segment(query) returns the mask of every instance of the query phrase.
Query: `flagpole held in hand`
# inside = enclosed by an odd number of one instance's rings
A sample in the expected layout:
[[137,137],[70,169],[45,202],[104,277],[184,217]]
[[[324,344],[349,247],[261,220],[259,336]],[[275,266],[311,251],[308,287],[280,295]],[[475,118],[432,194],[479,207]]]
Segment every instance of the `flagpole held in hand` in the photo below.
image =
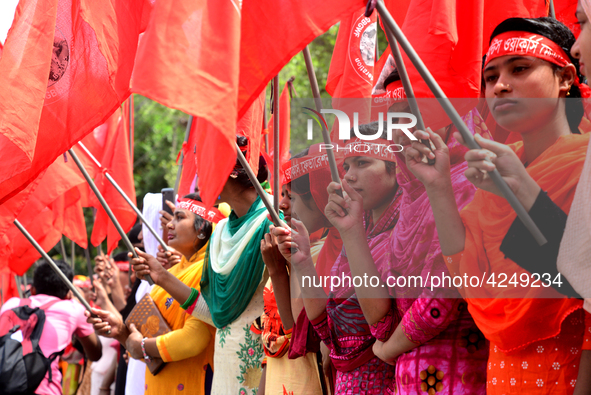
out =
[[[177,173],[174,189],[174,193],[173,195],[175,199],[178,193],[183,166],[184,156],[184,155],[182,148],[181,151]],[[185,132],[184,143],[187,143],[190,135],[190,132],[192,125],[194,121],[194,116],[190,115]]]
[[267,197],[268,197],[267,193],[263,189],[258,180],[239,147],[236,143],[237,155],[238,159],[246,172],[257,193],[261,198],[267,209],[275,226],[287,227],[280,219],[278,214],[270,203]]
[[[391,47],[392,53],[406,96],[407,96],[411,112],[417,119],[417,128],[420,130],[426,130],[424,122],[414,94],[414,91],[399,49],[397,45],[396,39],[388,27],[384,25],[386,34]],[[430,148],[431,146],[429,140],[420,140],[423,144]],[[428,164],[432,165],[435,163],[435,159],[427,158]]]
[[279,212],[279,201],[280,191],[279,186],[280,148],[280,135],[279,130],[280,126],[279,95],[279,75],[276,75],[273,80],[273,135],[274,149],[273,160],[274,164],[273,173],[273,204],[275,212]]
[[[320,113],[322,109],[322,103],[317,80],[308,45],[302,50],[304,57],[307,71],[316,107],[317,111]],[[338,171],[334,154],[333,147],[328,130],[325,127],[322,123],[322,133],[324,144],[329,148],[326,149],[332,181],[340,184],[341,182]],[[335,192],[342,197],[342,189],[340,189]]]
[[[121,195],[128,204],[135,212],[140,219],[146,226],[150,232],[155,237],[159,244],[163,247],[164,251],[169,251],[168,247],[159,234],[151,225],[146,219],[141,211],[133,202],[107,171],[104,171],[105,176],[113,186]],[[101,164],[84,145],[81,141],[78,144],[92,161],[101,169],[104,170]]]
[[[73,149],[69,149],[68,152],[76,164],[94,193],[107,214],[113,223],[121,238],[129,251],[132,252],[134,258],[139,258],[133,246],[116,218],[92,179],[77,156]],[[144,277],[150,285],[155,284],[149,275]]]
[[73,293],[80,301],[85,308],[93,315],[89,304],[72,283],[59,268],[51,258],[36,241],[17,219],[15,219],[14,224],[34,247],[38,251],[60,278]]
[[[376,8],[382,18],[383,22],[394,35],[409,58],[448,116],[461,134],[470,149],[481,149],[468,128],[443,91],[420,58],[385,6],[382,0],[377,0]],[[540,246],[548,243],[546,239],[500,174],[496,168],[495,170],[488,173],[492,180],[526,227]]]

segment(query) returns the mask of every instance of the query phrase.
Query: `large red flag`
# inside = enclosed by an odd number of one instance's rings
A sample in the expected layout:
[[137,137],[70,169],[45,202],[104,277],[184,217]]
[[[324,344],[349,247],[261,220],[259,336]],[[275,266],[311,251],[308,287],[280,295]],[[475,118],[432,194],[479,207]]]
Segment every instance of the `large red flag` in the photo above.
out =
[[319,4],[310,0],[296,2],[264,0],[181,0],[177,1],[163,0],[157,2],[145,34],[140,43],[132,84],[133,91],[198,117],[196,129],[199,133],[197,148],[203,147],[207,152],[197,154],[199,180],[203,201],[207,206],[214,203],[232,169],[235,159],[235,135],[238,121],[243,117],[270,80],[297,52],[346,14],[364,3],[360,0],[329,0]]
[[[60,155],[32,185],[32,192],[28,191],[29,187],[9,200],[0,207],[3,213],[12,212],[12,221],[16,217],[41,245],[45,251],[49,251],[59,240],[63,234],[85,249],[87,243],[86,228],[82,213],[80,189],[86,182],[72,161],[65,162],[65,158]],[[11,270],[21,275],[41,256],[13,224],[9,222],[6,226],[5,234],[10,242],[10,249],[6,250],[0,245],[0,251],[10,254],[7,260]],[[25,202],[13,203],[26,193]]]
[[[85,159],[85,167],[94,170],[93,176],[95,183],[124,230],[129,231],[133,226],[136,220],[136,215],[134,211],[127,203],[121,195],[106,178],[104,172],[108,172],[131,200],[135,203],[136,199],[133,175],[133,158],[130,157],[129,132],[128,126],[129,122],[128,101],[123,104],[123,111],[117,109],[106,123],[94,129],[93,133],[83,139],[82,143],[102,165],[102,170],[91,161],[86,153],[78,147],[74,147],[78,156]],[[92,191],[87,191],[88,202],[84,204],[97,208],[97,213],[90,242],[96,246],[108,237],[108,252],[113,251],[120,239],[120,235]]]
[[321,2],[313,0],[284,1],[264,0],[243,0],[242,6],[241,48],[240,59],[240,83],[238,101],[239,117],[247,111],[251,102],[264,90],[268,83],[291,59],[316,37],[328,30],[333,25],[365,4],[365,0],[325,0]]
[[17,193],[34,179],[60,155],[107,118],[129,94],[129,83],[140,31],[150,8],[150,0],[48,0],[44,1],[21,0],[17,7],[13,24],[8,34],[0,64],[0,74],[5,77],[0,95],[0,154],[3,164],[0,174],[0,204]]
[[333,98],[365,98],[370,97],[374,79],[373,72],[375,61],[375,47],[377,35],[376,11],[369,18],[364,16],[365,7],[355,11],[341,22],[335,46],[327,79],[326,90]]
[[[237,90],[239,74],[240,32],[240,2],[232,0],[165,0],[156,2],[149,24],[140,43],[132,83],[132,90],[170,107],[175,108],[196,116],[194,130],[198,131],[187,146],[205,149],[204,157],[200,158],[198,152],[196,160],[204,166],[199,170],[200,184],[208,184],[202,191],[202,199],[208,206],[214,203],[234,165],[237,104]],[[210,162],[204,165],[202,158]],[[211,161],[212,156],[217,160]]]
[[[365,7],[354,11],[341,21],[327,79],[326,90],[332,97],[332,107],[348,114],[350,120],[354,120],[353,113],[358,113],[358,123],[363,124],[370,121],[371,113],[371,96],[374,83],[374,68],[376,61],[375,57],[376,53],[375,49],[377,34],[376,11],[369,17],[364,17]],[[339,123],[335,121],[332,131],[333,139],[337,139]]]
[[[249,140],[247,159],[256,175],[258,168],[258,161],[260,150],[260,125],[262,124],[264,104],[264,91],[251,106],[250,110],[243,116],[235,126],[232,135],[232,149],[228,151],[227,156],[221,156],[220,151],[215,147],[220,138],[211,128],[211,124],[200,118],[195,118],[196,126],[192,130],[187,147],[190,159],[192,155],[195,165],[195,170],[199,178],[198,184],[200,189],[200,195],[205,204],[213,205],[223,188],[236,162],[236,156],[235,143],[237,134],[246,136]],[[230,166],[227,174],[222,166]],[[213,197],[211,191],[219,191]],[[194,173],[188,178],[194,177]],[[221,167],[216,166],[221,163]]]

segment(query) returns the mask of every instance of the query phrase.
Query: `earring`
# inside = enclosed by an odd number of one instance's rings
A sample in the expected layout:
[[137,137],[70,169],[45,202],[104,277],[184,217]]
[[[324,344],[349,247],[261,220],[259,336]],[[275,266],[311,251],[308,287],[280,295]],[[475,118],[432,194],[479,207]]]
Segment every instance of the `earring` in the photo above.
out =
[[198,238],[202,240],[205,239],[205,235],[202,233],[201,232],[198,236]]
[[566,96],[570,96],[570,88],[569,90],[566,95]]

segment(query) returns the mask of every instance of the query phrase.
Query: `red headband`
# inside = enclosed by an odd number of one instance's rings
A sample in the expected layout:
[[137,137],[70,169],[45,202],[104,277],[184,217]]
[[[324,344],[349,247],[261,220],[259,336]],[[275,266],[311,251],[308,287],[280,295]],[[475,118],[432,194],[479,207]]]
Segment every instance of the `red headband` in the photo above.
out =
[[363,140],[356,138],[347,142],[344,149],[345,153],[344,154],[345,158],[359,156],[366,156],[386,161],[395,162],[396,160],[396,153],[402,151],[402,146],[394,144],[385,139],[367,140]]
[[284,184],[290,183],[291,181],[317,170],[329,167],[328,158],[326,151],[322,152],[320,149],[321,144],[314,144],[309,149],[309,153],[305,157],[293,159],[283,165],[282,169]]
[[402,84],[402,81],[398,80],[400,81],[395,81],[389,84],[386,88],[387,91],[384,97],[389,98],[396,100],[402,100],[407,98],[405,91]]
[[[485,67],[492,60],[501,56],[513,55],[532,56],[547,61],[560,67],[564,67],[572,62],[566,52],[557,44],[551,40],[543,36],[529,32],[517,31],[509,31],[501,34],[495,37],[492,41],[486,56]],[[587,98],[591,96],[591,89],[585,84],[580,83],[579,79],[575,78],[574,86],[578,87],[583,98]]]
[[222,219],[226,218],[219,210],[213,207],[208,209],[203,203],[187,198],[183,198],[176,207],[178,208],[190,211],[199,216],[210,222],[217,223]]
[[563,67],[570,63],[570,58],[560,46],[551,40],[543,36],[529,32],[517,31],[509,31],[496,36],[491,43],[486,57],[485,66],[492,60],[501,56],[514,55],[531,56],[542,59],[559,66]]
[[118,267],[120,271],[127,272],[129,271],[129,262],[127,261],[115,261],[115,263]]

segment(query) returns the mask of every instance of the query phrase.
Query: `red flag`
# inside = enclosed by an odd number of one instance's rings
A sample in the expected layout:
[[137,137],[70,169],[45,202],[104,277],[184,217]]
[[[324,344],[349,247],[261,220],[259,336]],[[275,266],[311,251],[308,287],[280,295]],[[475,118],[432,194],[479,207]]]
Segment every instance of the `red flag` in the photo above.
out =
[[[406,36],[433,76],[449,98],[476,98],[480,97],[481,81],[482,57],[486,51],[491,32],[501,22],[510,17],[534,17],[547,15],[545,3],[535,0],[513,0],[503,3],[502,8],[494,0],[433,0],[425,1],[413,0],[410,4],[402,29]],[[430,90],[404,52],[403,58],[417,98],[430,98],[434,97]],[[422,113],[427,125],[434,129],[447,125],[451,122],[436,103],[425,110],[424,102],[420,102]],[[476,103],[470,100],[452,101],[461,114],[473,108]]]
[[[279,150],[279,163],[280,167],[290,159],[290,91],[289,83],[286,83],[279,99]],[[268,166],[269,174],[269,181],[272,188],[274,184],[273,178],[274,170],[274,160],[275,156],[274,147],[274,115],[271,115],[267,126],[268,134],[268,155],[266,152],[262,151]],[[280,178],[280,184],[283,182]]]
[[[193,149],[196,166],[196,171],[199,177],[199,185],[201,197],[205,204],[213,205],[219,194],[212,196],[212,190],[221,192],[236,162],[236,156],[235,143],[237,134],[245,136],[249,139],[247,158],[255,174],[258,170],[258,161],[260,150],[260,127],[263,117],[264,93],[259,96],[257,101],[252,104],[250,109],[240,120],[235,127],[232,143],[232,150],[223,155],[216,145],[219,141],[218,137],[210,128],[210,124],[199,118],[195,129],[196,133],[192,133],[189,140],[189,150]],[[230,167],[226,175],[223,169],[215,166],[219,164]]]
[[7,263],[0,258],[0,294],[1,292],[0,306],[10,298],[19,296],[15,279],[15,274],[8,268]]
[[183,0],[177,1],[163,0],[157,2],[145,34],[141,41],[132,84],[133,90],[169,106],[197,116],[197,149],[207,149],[207,152],[196,152],[200,186],[207,185],[201,192],[205,205],[213,205],[234,165],[235,157],[235,136],[238,120],[242,118],[273,76],[302,48],[347,13],[363,4],[360,0],[330,0],[319,4],[311,1],[285,2],[250,0]]
[[[78,147],[74,147],[78,156],[85,159],[86,166],[95,169],[94,181],[103,196],[122,227],[127,232],[132,228],[136,220],[136,215],[134,211],[127,203],[121,195],[106,178],[104,173],[108,172],[131,200],[135,203],[136,199],[133,175],[133,161],[130,155],[128,121],[129,117],[128,112],[129,107],[127,101],[123,103],[123,111],[118,109],[105,123],[97,128],[82,141],[84,145],[102,165],[102,170],[95,164],[90,162],[87,154]],[[108,237],[108,251],[110,252],[117,246],[120,236],[115,227],[102,207],[93,192],[89,191],[87,204],[97,209],[91,240],[92,244],[96,246]]]
[[371,92],[373,85],[373,71],[375,63],[375,47],[377,35],[376,11],[369,18],[364,16],[365,6],[341,21],[327,79],[326,90],[333,98],[364,98],[371,97]]
[[[86,182],[72,161],[65,162],[61,155],[54,162],[39,179],[34,182],[30,192],[29,187],[0,206],[0,212],[6,213],[11,212],[13,216],[11,221],[6,226],[6,234],[10,244],[10,251],[0,247],[4,254],[9,253],[8,263],[12,271],[21,275],[41,256],[12,223],[15,216],[33,236],[45,251],[49,251],[59,240],[63,234],[85,249],[87,244],[86,227],[82,213],[80,189]],[[24,202],[13,204],[26,194]],[[7,220],[7,215],[2,217]]]
[[258,173],[259,165],[259,159],[261,152],[261,145],[262,135],[260,132],[260,126],[264,118],[265,92],[262,92],[258,97],[251,105],[248,111],[242,116],[237,124],[236,131],[236,135],[242,135],[248,138],[248,149],[246,157],[252,170],[256,174]]
[[[209,186],[202,191],[202,199],[208,206],[214,203],[234,165],[237,103],[237,91],[239,71],[238,65],[240,49],[240,7],[237,1],[192,0],[168,1],[157,1],[149,23],[140,43],[132,85],[133,91],[156,100],[165,105],[196,116],[193,140],[188,145],[192,148],[198,141],[197,148],[203,147],[207,152],[197,152],[196,162],[203,164],[203,160],[209,161],[206,166],[215,167],[210,175],[204,168],[199,170],[200,180]],[[210,160],[213,153],[215,161]]]
[[265,89],[268,83],[291,59],[316,37],[323,33],[336,23],[364,5],[366,1],[360,0],[325,0],[321,2],[310,0],[286,1],[260,0],[243,0],[242,6],[241,48],[240,59],[240,87],[238,99],[239,117],[245,113],[256,96]]
[[0,175],[0,204],[17,193],[34,179],[60,155],[107,118],[129,94],[129,83],[139,36],[146,13],[150,9],[149,0],[106,0],[102,1],[80,0],[21,0],[17,7],[13,24],[9,32],[0,61],[0,74],[6,77],[0,95],[0,157],[4,160]]
[[[353,120],[353,113],[359,113],[358,123],[362,124],[370,121],[371,111],[371,100],[362,99],[371,97],[374,79],[375,49],[377,34],[376,11],[369,17],[364,17],[365,7],[354,11],[341,21],[327,79],[326,90],[332,97],[332,107],[348,114],[350,119]],[[331,134],[333,141],[337,139],[338,127],[338,122],[334,122]]]

